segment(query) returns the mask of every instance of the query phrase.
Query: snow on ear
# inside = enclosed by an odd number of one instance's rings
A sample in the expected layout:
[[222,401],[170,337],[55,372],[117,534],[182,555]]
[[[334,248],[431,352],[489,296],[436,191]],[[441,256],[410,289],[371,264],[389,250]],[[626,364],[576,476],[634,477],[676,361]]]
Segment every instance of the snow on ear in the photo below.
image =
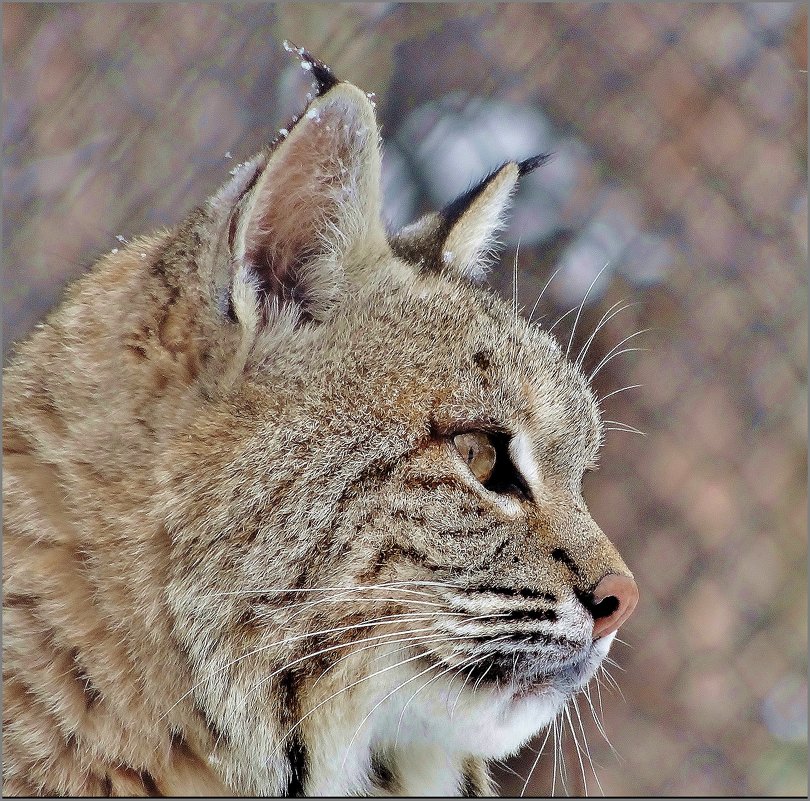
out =
[[372,104],[363,92],[350,84],[340,83],[312,101],[307,110],[270,155],[263,169],[259,169],[231,216],[231,248],[234,267],[231,300],[233,313],[247,327],[252,327],[285,304],[292,304],[301,319],[323,320],[345,286],[345,264],[361,261],[363,247],[375,251],[386,240],[380,217],[380,170],[379,135]]

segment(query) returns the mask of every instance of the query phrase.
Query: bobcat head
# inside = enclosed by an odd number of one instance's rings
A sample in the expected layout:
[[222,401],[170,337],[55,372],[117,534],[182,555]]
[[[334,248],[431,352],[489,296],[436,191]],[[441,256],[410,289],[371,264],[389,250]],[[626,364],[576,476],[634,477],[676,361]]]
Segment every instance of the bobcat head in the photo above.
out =
[[79,668],[48,690],[96,694],[85,716],[53,712],[62,761],[37,756],[11,730],[7,736],[7,788],[30,788],[74,792],[130,790],[120,771],[131,770],[158,793],[210,788],[246,794],[484,794],[491,791],[485,761],[506,757],[549,723],[594,673],[638,597],[631,573],[584,506],[580,478],[597,460],[603,433],[597,401],[585,377],[552,337],[482,286],[488,256],[518,179],[544,158],[504,164],[449,207],[389,236],[381,222],[379,131],[369,97],[310,59],[321,89],[302,116],[179,227],[142,240],[101,262],[18,355],[6,378],[7,594],[37,598],[37,640],[14,614],[7,630],[20,661],[9,660],[11,717],[26,720],[24,658],[38,642]]

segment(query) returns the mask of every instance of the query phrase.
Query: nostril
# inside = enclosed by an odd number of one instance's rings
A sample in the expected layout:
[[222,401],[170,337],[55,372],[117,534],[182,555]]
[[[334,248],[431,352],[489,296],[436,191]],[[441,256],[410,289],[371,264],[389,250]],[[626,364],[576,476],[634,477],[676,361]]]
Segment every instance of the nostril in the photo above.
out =
[[611,616],[619,607],[620,603],[619,599],[614,596],[608,596],[596,603],[592,603],[590,610],[595,620]]
[[609,574],[601,579],[593,591],[588,607],[594,617],[593,639],[606,636],[614,632],[627,620],[634,610],[638,600],[638,588],[635,582],[631,577],[614,574]]

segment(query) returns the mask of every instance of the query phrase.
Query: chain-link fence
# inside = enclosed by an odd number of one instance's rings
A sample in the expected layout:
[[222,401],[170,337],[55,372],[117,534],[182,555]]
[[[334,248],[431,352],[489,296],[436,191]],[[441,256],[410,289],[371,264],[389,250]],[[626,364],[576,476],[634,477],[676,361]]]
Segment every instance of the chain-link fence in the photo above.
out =
[[[606,417],[640,428],[647,436],[610,431],[599,470],[585,484],[589,506],[636,573],[643,600],[614,650],[621,693],[603,690],[604,723],[616,757],[586,713],[582,717],[600,784],[606,794],[807,794],[806,700],[807,12],[799,3],[385,5],[4,5],[3,324],[5,350],[57,301],[62,285],[122,238],[177,220],[225,179],[230,165],[255,152],[302,102],[306,78],[279,45],[286,36],[332,64],[338,75],[376,93],[384,134],[387,213],[393,226],[443,202],[503,160],[551,149],[556,158],[521,186],[494,284],[511,294],[512,262],[518,261],[518,294],[528,314],[553,271],[559,268],[535,314],[550,324],[579,302],[599,270],[608,265],[586,299],[575,347],[603,320],[588,354],[602,395],[640,383],[605,400]],[[499,771],[505,793],[519,791],[536,755],[530,749]],[[578,759],[566,745],[567,787],[557,770],[555,792],[584,793]],[[548,744],[526,792],[550,793],[553,758]],[[567,343],[574,314],[554,328]],[[587,792],[600,794],[586,761]]]

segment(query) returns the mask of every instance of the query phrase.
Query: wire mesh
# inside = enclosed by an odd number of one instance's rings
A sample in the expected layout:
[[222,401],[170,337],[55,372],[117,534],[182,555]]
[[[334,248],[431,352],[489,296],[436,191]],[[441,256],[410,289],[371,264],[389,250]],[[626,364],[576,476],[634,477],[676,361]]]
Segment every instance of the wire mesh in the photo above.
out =
[[[624,337],[650,328],[621,347],[646,347],[608,360],[594,380],[601,394],[641,383],[605,400],[606,416],[640,428],[647,436],[610,431],[599,470],[584,489],[592,512],[636,573],[643,600],[613,651],[622,694],[602,689],[603,717],[616,757],[583,707],[583,720],[602,791],[609,795],[807,795],[806,648],[807,382],[807,11],[800,3],[668,4],[365,4],[191,5],[4,4],[3,98],[3,353],[57,302],[63,286],[121,238],[176,221],[225,179],[230,166],[255,152],[301,103],[307,81],[279,44],[287,36],[331,63],[338,75],[376,93],[385,142],[384,177],[387,215],[393,227],[448,199],[501,161],[550,149],[556,157],[521,187],[492,284],[511,295],[512,263],[518,262],[517,296],[528,314],[554,269],[560,268],[534,315],[549,324],[578,303],[599,269],[608,265],[586,301],[573,343],[578,350],[613,303],[633,304],[609,319],[590,344],[587,364],[595,368]],[[581,770],[568,733],[565,787],[558,767],[555,792],[601,791],[587,762]],[[528,749],[498,772],[504,793],[519,792],[536,755]],[[551,792],[553,760],[548,744],[526,789],[529,795]],[[572,315],[554,329],[567,344]]]

